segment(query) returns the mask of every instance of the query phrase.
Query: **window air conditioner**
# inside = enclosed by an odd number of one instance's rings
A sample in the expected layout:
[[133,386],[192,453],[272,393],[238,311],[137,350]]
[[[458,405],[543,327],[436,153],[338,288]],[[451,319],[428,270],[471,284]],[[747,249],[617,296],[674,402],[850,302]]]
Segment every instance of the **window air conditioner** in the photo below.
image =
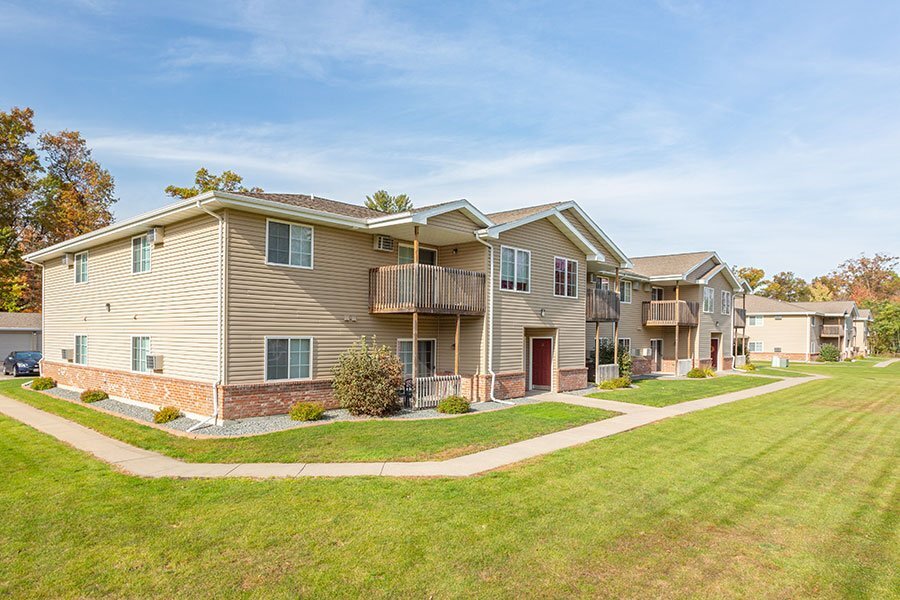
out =
[[70,267],[74,265],[74,254],[72,253],[65,253],[62,258],[62,265],[66,266],[70,266]]
[[72,349],[62,349],[61,352],[61,357],[63,360],[70,361],[74,360],[74,350]]
[[163,367],[163,355],[147,355],[146,361],[148,370],[155,371],[161,371]]
[[164,236],[164,231],[163,227],[151,227],[147,232],[147,239],[150,244],[159,244],[163,242]]
[[381,251],[390,252],[394,251],[394,241],[392,237],[384,235],[375,235],[374,238],[374,249]]
[[647,357],[652,356],[652,348],[642,348],[641,351],[641,355]]

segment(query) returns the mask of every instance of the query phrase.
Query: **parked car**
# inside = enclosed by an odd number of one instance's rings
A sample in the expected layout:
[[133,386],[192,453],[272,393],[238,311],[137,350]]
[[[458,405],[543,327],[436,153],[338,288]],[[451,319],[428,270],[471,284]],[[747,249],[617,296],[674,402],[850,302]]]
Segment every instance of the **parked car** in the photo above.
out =
[[37,351],[14,351],[7,356],[3,364],[3,374],[15,376],[24,375],[39,375],[39,362],[42,357],[42,353]]

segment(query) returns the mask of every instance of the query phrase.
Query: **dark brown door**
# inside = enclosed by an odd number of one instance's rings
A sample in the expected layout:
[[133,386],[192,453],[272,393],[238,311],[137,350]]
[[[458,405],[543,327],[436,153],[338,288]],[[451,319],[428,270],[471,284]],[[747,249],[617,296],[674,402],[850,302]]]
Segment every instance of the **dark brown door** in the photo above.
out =
[[662,371],[662,348],[663,340],[655,339],[651,341],[652,361],[654,371]]
[[531,341],[532,346],[531,351],[531,379],[532,387],[550,387],[552,374],[552,340],[545,338],[533,338]]
[[719,342],[719,338],[712,337],[710,341],[710,353],[711,365],[714,370],[718,370],[718,360]]

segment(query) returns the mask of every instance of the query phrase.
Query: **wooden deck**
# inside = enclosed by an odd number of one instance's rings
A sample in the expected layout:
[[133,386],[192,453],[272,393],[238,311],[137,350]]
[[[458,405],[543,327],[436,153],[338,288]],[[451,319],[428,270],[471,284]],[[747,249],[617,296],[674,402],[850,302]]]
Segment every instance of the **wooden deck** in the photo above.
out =
[[828,324],[822,326],[821,337],[833,337],[838,338],[844,336],[844,326],[840,325],[826,325]]
[[620,316],[620,300],[618,294],[614,291],[596,288],[591,288],[587,290],[586,299],[586,322],[614,322],[619,320]]
[[415,313],[453,315],[483,315],[485,311],[485,273],[423,264],[404,264],[378,267],[370,269],[369,280],[369,312],[375,314],[410,314]]
[[642,303],[642,324],[646,326],[697,326],[699,319],[699,302],[679,300],[659,300],[657,301],[646,301]]

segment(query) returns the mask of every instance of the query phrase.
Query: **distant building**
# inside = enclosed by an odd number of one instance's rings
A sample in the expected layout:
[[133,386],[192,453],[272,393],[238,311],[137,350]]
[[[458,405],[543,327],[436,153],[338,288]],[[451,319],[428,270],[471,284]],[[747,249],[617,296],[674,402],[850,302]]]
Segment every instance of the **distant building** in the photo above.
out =
[[40,313],[10,313],[0,312],[0,357],[5,358],[12,351],[42,350],[42,317]]

